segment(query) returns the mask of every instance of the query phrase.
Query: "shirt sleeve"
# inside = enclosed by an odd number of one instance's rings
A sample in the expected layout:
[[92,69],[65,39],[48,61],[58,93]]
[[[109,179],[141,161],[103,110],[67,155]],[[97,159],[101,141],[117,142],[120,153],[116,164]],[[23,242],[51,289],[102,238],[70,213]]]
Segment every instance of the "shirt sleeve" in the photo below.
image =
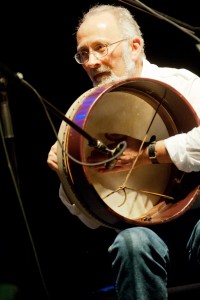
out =
[[92,229],[96,229],[96,228],[100,227],[101,223],[96,220],[93,218],[91,217],[90,219],[82,210],[77,207],[75,203],[70,203],[70,202],[63,188],[62,184],[60,184],[59,192],[59,196],[64,205],[66,206],[70,213],[78,217],[82,223],[83,223],[88,227]]
[[180,171],[188,172],[188,173],[193,171],[196,172],[200,171],[200,126],[194,128],[190,131],[187,133],[182,133],[168,138],[164,140],[166,148],[169,154],[172,161]]

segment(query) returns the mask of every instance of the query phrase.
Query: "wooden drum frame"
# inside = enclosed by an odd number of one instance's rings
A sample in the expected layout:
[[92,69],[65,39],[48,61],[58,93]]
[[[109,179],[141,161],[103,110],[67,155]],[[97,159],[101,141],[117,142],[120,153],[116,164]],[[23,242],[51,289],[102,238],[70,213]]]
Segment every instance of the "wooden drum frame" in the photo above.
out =
[[[199,173],[185,173],[180,171],[172,164],[147,165],[133,169],[123,190],[119,189],[127,176],[127,172],[101,174],[86,164],[87,158],[93,149],[88,145],[88,141],[76,130],[63,121],[60,127],[58,135],[58,157],[59,177],[68,198],[88,216],[99,222],[103,226],[120,229],[136,225],[147,226],[168,222],[180,216],[189,209],[197,197],[199,190]],[[108,141],[104,133],[117,133],[131,136],[138,139],[148,141],[152,135],[156,135],[157,141],[179,133],[186,132],[199,125],[199,119],[191,105],[178,91],[166,84],[156,80],[144,78],[135,78],[91,89],[79,97],[67,111],[66,116],[91,136],[107,145]],[[157,194],[167,195],[174,198],[170,200]],[[141,191],[150,191],[150,193],[145,193]],[[68,154],[75,159],[71,159]]]

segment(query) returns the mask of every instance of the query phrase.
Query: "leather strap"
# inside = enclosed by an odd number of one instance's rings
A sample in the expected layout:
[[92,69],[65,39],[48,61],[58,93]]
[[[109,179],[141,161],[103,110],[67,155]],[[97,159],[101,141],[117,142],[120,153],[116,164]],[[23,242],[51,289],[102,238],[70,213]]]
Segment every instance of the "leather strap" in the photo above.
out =
[[159,164],[158,160],[157,159],[155,148],[156,141],[156,137],[157,136],[153,135],[150,140],[148,148],[148,153],[150,161],[151,159],[152,164]]

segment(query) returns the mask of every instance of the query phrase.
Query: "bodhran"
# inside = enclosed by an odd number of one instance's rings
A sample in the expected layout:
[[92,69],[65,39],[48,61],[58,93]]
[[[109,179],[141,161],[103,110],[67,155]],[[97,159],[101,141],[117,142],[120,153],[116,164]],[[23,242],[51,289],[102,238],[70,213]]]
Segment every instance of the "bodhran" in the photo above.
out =
[[[93,149],[89,144],[87,139],[75,128],[63,121],[60,127],[58,135],[58,157],[59,177],[69,201],[75,204],[83,213],[97,221],[103,226],[120,229],[136,225],[147,226],[168,222],[180,216],[189,209],[197,197],[199,190],[199,173],[185,173],[180,171],[172,164],[153,164],[135,168],[131,171],[103,174],[98,173],[95,169],[87,165],[87,158]],[[163,139],[182,132],[187,132],[194,127],[199,125],[199,119],[189,102],[178,92],[170,86],[159,81],[145,78],[135,78],[91,89],[80,96],[67,111],[65,116],[90,136],[106,145],[110,144],[104,133],[115,133],[132,136],[142,141],[149,141],[152,135],[155,135],[157,140]]]

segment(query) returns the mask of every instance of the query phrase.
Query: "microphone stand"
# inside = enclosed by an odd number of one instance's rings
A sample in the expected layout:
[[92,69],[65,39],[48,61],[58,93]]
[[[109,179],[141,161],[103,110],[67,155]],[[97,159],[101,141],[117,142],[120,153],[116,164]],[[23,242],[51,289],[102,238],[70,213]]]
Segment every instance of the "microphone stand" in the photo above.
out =
[[[24,220],[30,241],[32,246],[33,252],[44,289],[45,292],[49,300],[49,293],[43,276],[38,257],[34,242],[29,225],[25,212],[23,205],[23,203],[20,192],[20,182],[18,174],[17,158],[16,155],[14,139],[14,133],[9,105],[8,97],[7,92],[7,78],[0,76],[0,129],[0,133],[2,137],[3,146],[5,150],[5,153],[8,165],[11,175],[19,203]],[[5,66],[0,63],[2,70],[8,75],[5,77],[10,77],[13,81],[19,82],[19,78],[15,75]]]
[[[13,175],[16,179],[17,184],[18,182],[18,189],[19,187],[19,181],[17,169],[18,169],[16,155],[14,137],[14,133],[11,114],[10,110],[8,97],[7,90],[7,82],[6,78],[0,75],[0,115],[1,133],[3,141],[4,144],[7,150],[6,153],[8,156],[9,166],[11,169],[11,174],[13,171]],[[9,163],[12,162],[11,164]]]
[[195,33],[195,31],[199,31],[200,33],[200,27],[195,27],[185,23],[181,21],[164,14],[160,12],[149,7],[140,1],[138,0],[117,0],[119,1],[129,5],[147,13],[148,13],[171,24],[173,25],[190,36],[198,42],[198,44],[196,44],[197,49],[200,51],[200,38],[197,37]]

